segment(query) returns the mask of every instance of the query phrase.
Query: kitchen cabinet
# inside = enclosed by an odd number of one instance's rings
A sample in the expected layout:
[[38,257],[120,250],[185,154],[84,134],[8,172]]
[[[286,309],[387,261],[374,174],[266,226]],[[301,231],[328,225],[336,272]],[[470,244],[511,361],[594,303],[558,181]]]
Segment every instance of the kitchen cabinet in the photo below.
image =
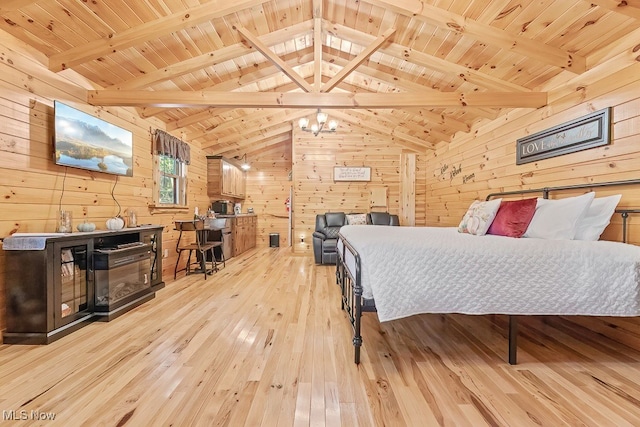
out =
[[236,256],[256,246],[257,224],[257,215],[240,215],[233,218],[232,226],[233,244],[233,256]]
[[230,159],[223,158],[222,156],[207,156],[207,192],[209,197],[214,198],[227,197],[241,200],[245,198],[246,177],[244,172],[237,163]]

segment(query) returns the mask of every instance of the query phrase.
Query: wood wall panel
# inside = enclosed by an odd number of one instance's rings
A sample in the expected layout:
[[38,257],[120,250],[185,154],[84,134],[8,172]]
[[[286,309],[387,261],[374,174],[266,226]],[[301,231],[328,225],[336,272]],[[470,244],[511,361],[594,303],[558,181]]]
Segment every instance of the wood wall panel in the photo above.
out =
[[247,197],[243,204],[243,212],[248,208],[253,208],[258,217],[257,246],[268,246],[270,233],[278,233],[280,247],[289,246],[288,235],[289,221],[285,203],[289,195],[292,183],[289,179],[292,165],[291,156],[291,138],[285,142],[271,146],[266,149],[247,158],[252,168],[247,172],[246,191]]
[[[188,171],[189,209],[174,211],[153,211],[148,207],[153,204],[153,166],[150,129],[165,128],[158,120],[141,120],[133,109],[113,108],[104,109],[89,106],[79,95],[84,94],[83,81],[75,78],[73,72],[65,72],[63,77],[50,72],[31,59],[27,53],[3,39],[0,43],[3,53],[0,63],[0,180],[0,237],[5,237],[14,232],[53,232],[56,228],[56,217],[60,207],[72,211],[74,227],[84,220],[96,223],[98,229],[106,229],[105,221],[118,212],[118,202],[124,217],[131,208],[136,211],[139,224],[150,223],[164,225],[163,242],[169,256],[163,260],[163,277],[168,281],[173,280],[173,270],[176,259],[175,246],[177,235],[173,229],[173,220],[192,217],[195,205],[205,209],[209,202],[206,193],[206,157],[199,147],[192,145],[192,162]],[[133,132],[134,152],[134,177],[122,177],[55,165],[53,159],[53,100],[59,100]],[[0,250],[0,330],[5,327],[5,303],[4,252]]]
[[[388,136],[369,133],[368,130],[352,125],[348,131],[341,127],[336,134],[321,134],[316,137],[309,133],[294,129],[293,134],[293,180],[294,184],[293,247],[295,252],[304,253],[312,253],[312,234],[314,230],[316,215],[327,212],[363,213],[369,211],[370,187],[388,187],[388,212],[395,214],[400,214],[400,188],[403,148],[391,142]],[[334,166],[364,166],[371,167],[371,182],[333,182],[333,170]],[[416,200],[416,222],[420,225],[424,225],[424,192],[426,175],[422,169],[416,168],[415,176]]]
[[[574,93],[562,98],[546,107],[532,112],[515,111],[479,127],[469,135],[460,135],[449,144],[441,144],[433,153],[427,154],[425,164],[428,171],[428,185],[426,203],[428,225],[456,226],[473,199],[484,199],[488,193],[531,188],[633,179],[640,177],[640,146],[637,142],[640,135],[640,79],[629,83],[627,78],[621,79],[615,74],[593,84],[595,90],[588,86],[582,89],[583,94],[594,94],[589,97],[584,97],[579,104],[573,105],[566,99],[574,99]],[[515,165],[516,139],[544,130],[606,107],[612,107],[612,144],[522,165]],[[640,208],[640,188],[636,186],[625,186],[616,188],[596,189],[597,196],[622,193],[623,197],[619,207]],[[615,239],[621,235],[619,219],[614,218],[602,238]],[[631,217],[631,242],[640,242],[640,216]],[[565,192],[554,197],[565,197],[577,194],[576,192]]]

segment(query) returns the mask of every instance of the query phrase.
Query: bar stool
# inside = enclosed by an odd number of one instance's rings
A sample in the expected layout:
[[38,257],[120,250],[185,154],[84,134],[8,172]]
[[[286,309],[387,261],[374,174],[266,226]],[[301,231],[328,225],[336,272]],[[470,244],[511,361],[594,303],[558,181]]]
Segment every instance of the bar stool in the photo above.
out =
[[[208,274],[218,271],[217,262],[214,251],[214,248],[222,245],[222,242],[207,242],[205,234],[204,223],[202,220],[193,220],[189,221],[175,221],[175,229],[180,232],[176,246],[178,257],[174,271],[174,280],[178,271],[186,270],[187,275],[195,273],[204,273],[206,280]],[[184,251],[188,251],[188,256],[186,266],[182,269],[178,269],[181,255]],[[193,233],[195,242],[187,243],[183,241],[188,233]],[[207,257],[211,256],[211,268],[207,268]],[[192,263],[191,258],[193,252],[196,252],[196,260]],[[199,269],[192,270],[192,265],[198,265]]]
[[212,229],[205,228],[206,234],[206,242],[214,244],[214,254],[218,249],[220,257],[216,257],[216,263],[222,262],[224,268],[226,265],[226,261],[224,251],[224,234],[221,229],[214,228]]

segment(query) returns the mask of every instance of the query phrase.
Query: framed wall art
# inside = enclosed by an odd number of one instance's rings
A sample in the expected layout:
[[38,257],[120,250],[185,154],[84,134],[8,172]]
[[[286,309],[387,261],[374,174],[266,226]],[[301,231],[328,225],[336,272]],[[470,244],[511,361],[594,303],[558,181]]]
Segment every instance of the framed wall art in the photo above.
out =
[[516,163],[518,165],[597,147],[610,144],[610,108],[606,108],[558,126],[531,135],[517,140]]
[[371,167],[334,167],[334,181],[371,181]]

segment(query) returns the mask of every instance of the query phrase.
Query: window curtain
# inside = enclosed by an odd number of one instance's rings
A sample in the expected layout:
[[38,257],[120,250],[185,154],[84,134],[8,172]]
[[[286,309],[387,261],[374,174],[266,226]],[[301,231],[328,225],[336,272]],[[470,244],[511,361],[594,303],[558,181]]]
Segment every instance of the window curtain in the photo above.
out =
[[154,142],[156,153],[172,157],[187,164],[190,164],[190,146],[180,139],[161,130],[156,129],[154,133]]

